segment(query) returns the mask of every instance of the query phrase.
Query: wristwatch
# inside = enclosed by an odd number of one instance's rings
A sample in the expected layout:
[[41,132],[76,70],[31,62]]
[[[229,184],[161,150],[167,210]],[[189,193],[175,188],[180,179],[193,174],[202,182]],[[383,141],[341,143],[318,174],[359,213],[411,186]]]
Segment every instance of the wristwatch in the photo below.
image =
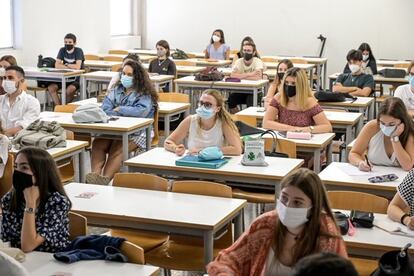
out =
[[404,223],[404,219],[407,217],[409,217],[409,214],[405,213],[406,214],[403,214],[400,220],[401,224],[406,225]]
[[396,143],[399,142],[399,136],[395,136],[391,137],[391,140]]
[[24,210],[25,212],[31,214],[35,213],[35,209],[30,207],[26,207]]
[[309,126],[310,130],[310,133],[313,133],[314,129],[314,126]]

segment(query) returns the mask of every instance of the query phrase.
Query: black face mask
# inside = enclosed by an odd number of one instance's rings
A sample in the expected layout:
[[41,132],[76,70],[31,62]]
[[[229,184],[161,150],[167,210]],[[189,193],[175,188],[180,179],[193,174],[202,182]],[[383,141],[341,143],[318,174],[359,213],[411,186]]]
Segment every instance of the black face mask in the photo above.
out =
[[64,45],[66,50],[69,51],[71,51],[74,47],[74,45],[72,44],[66,44]]
[[285,73],[283,72],[278,72],[277,74],[280,81],[283,79]]
[[289,97],[294,97],[296,94],[296,86],[286,85],[285,85],[284,89],[285,93],[287,96],[287,97],[291,98]]
[[13,185],[14,189],[18,192],[23,192],[23,190],[29,187],[33,186],[32,175],[27,174],[19,171],[18,170],[14,170],[13,175]]
[[244,60],[248,61],[252,59],[253,58],[253,54],[251,53],[243,53]]

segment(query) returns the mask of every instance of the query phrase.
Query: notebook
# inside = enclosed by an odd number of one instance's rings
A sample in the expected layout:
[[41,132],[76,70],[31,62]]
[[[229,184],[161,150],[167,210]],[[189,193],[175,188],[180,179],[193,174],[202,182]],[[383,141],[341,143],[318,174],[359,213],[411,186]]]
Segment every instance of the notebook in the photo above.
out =
[[228,163],[229,158],[219,159],[216,160],[202,161],[199,160],[197,155],[187,155],[177,160],[176,159],[175,164],[178,166],[198,167],[202,168],[206,168],[215,169],[219,168],[225,164]]
[[395,222],[389,221],[383,221],[385,220],[378,221],[374,220],[374,225],[379,228],[391,234],[405,236],[414,238],[414,231],[409,229],[405,226]]

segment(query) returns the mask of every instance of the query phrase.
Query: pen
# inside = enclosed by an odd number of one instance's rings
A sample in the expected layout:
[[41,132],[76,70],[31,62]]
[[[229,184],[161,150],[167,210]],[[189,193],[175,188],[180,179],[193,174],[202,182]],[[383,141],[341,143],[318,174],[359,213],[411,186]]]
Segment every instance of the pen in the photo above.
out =
[[368,158],[366,153],[365,155],[365,159],[368,166],[370,167],[370,172],[372,169],[371,163],[370,165]]

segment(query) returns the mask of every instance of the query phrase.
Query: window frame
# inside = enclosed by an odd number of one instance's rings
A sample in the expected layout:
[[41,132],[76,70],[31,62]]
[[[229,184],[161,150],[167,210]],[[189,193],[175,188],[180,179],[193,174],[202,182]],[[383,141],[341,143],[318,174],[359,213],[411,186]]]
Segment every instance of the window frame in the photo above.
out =
[[11,38],[10,36],[11,45],[6,45],[4,46],[0,45],[0,50],[13,49],[15,45],[14,40],[15,35],[14,32],[14,9],[13,0],[8,0],[10,5],[10,30]]
[[[134,0],[127,0],[129,1],[130,11],[129,9],[130,14],[129,31],[128,33],[122,33],[112,34],[112,16],[110,16],[110,32],[111,32],[110,36],[113,37],[128,36],[132,36],[134,33],[134,29],[133,25],[134,19],[134,12],[133,12],[135,7]],[[117,0],[110,0],[110,4],[111,6],[113,1],[114,2]]]

